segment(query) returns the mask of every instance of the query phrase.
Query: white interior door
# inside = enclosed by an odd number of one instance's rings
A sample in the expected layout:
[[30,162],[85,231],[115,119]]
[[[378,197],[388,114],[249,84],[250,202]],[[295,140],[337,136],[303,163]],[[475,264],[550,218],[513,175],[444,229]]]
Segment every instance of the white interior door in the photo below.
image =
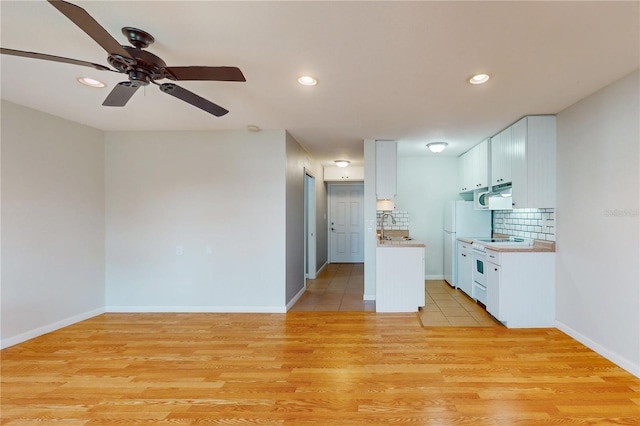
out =
[[364,213],[363,209],[364,185],[360,184],[351,185],[329,185],[330,222],[330,262],[335,263],[362,263],[364,259]]

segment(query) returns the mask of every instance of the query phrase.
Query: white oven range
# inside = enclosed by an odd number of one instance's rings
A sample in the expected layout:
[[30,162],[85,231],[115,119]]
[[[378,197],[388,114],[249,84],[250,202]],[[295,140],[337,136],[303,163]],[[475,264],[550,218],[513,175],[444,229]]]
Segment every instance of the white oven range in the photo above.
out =
[[512,237],[508,238],[488,238],[474,239],[471,246],[473,251],[473,265],[472,278],[473,282],[472,297],[486,307],[487,301],[487,280],[486,273],[487,269],[486,254],[486,245],[502,247],[502,246],[521,247],[529,247],[533,245],[533,240],[524,238]]

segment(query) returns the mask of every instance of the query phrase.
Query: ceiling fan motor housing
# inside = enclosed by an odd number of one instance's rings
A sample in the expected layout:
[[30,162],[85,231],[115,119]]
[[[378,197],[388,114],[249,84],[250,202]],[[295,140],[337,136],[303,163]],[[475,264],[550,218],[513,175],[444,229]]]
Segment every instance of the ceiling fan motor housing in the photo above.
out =
[[108,63],[120,72],[128,75],[130,80],[133,84],[138,86],[147,85],[153,80],[167,78],[167,73],[165,69],[166,63],[159,57],[149,52],[135,47],[122,46],[135,60],[135,64],[130,64],[119,55],[110,55],[108,58]]

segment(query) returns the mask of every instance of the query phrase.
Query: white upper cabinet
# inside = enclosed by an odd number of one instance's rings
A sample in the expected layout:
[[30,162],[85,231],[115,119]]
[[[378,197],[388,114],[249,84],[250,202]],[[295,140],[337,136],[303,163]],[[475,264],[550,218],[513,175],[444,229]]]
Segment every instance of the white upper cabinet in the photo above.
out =
[[513,128],[509,127],[491,138],[491,186],[495,186],[512,182],[512,141],[511,136]]
[[489,161],[490,163],[489,154],[490,151],[489,146],[489,139],[486,139],[472,149],[473,155],[473,170],[471,182],[475,189],[487,188],[489,185]]
[[489,139],[486,139],[459,157],[458,163],[459,173],[459,192],[468,192],[483,188],[487,188],[489,183]]
[[397,141],[376,141],[376,199],[394,199],[397,192]]
[[514,208],[554,208],[556,201],[556,116],[528,116],[515,123],[512,127],[512,199]]
[[525,117],[491,138],[491,186],[512,183],[512,208],[555,208],[556,184],[556,117],[551,115],[544,116],[529,116]]
[[458,157],[458,172],[459,192],[467,192],[473,189],[470,184],[471,176],[470,178],[473,160],[469,150],[467,152]]
[[324,168],[324,181],[364,181],[364,167],[358,166],[350,166],[342,168],[335,166],[328,166]]

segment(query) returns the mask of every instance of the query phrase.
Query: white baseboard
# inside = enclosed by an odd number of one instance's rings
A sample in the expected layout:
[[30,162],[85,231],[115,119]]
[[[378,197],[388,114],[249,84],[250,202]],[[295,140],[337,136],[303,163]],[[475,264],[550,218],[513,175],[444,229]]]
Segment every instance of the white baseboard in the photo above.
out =
[[316,278],[328,264],[328,262],[326,262],[317,270],[316,274]]
[[306,290],[306,286],[305,286],[298,292],[286,306],[286,311],[287,311],[292,308],[295,304],[305,292]]
[[376,295],[374,294],[372,295],[368,294],[364,294],[363,296],[363,300],[366,301],[375,301],[376,299]]
[[425,280],[444,280],[444,275],[426,275],[425,278]]
[[0,342],[0,349],[4,349],[11,346],[15,345],[51,332],[85,320],[101,314],[105,313],[105,308],[100,308],[70,317],[64,319],[14,336],[3,339]]
[[640,365],[626,359],[613,352],[561,322],[556,320],[555,324],[558,329],[586,346],[630,373],[639,378],[640,378]]
[[286,306],[107,306],[105,312],[109,313],[286,313]]

